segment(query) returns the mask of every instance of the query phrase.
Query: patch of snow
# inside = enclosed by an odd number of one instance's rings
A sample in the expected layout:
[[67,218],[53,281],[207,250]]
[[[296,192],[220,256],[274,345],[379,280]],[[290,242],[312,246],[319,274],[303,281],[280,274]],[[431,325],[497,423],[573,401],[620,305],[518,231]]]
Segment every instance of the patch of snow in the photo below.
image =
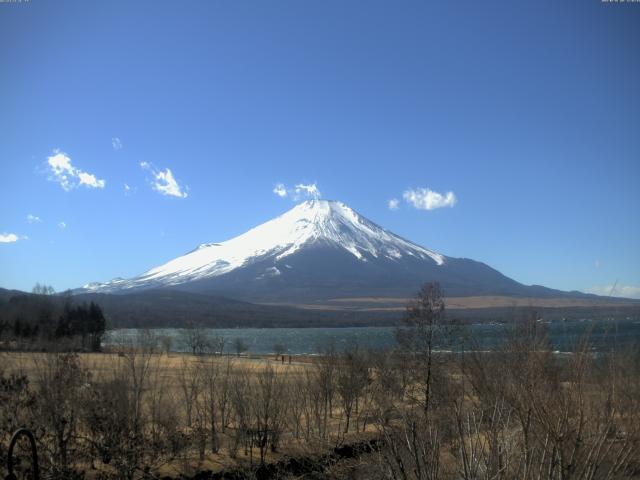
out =
[[281,274],[280,270],[276,267],[270,267],[265,270],[265,273],[270,276],[276,276],[281,275]]
[[[148,286],[171,285],[222,275],[265,258],[272,257],[277,261],[295,253],[304,247],[319,242],[337,246],[344,249],[358,259],[364,261],[368,258],[384,257],[394,260],[409,256],[432,260],[436,265],[444,265],[445,257],[395,235],[363,217],[343,203],[323,200],[310,200],[297,205],[282,215],[258,226],[241,235],[221,243],[203,243],[194,250],[129,280],[116,279],[104,284],[87,284],[85,288],[94,291],[108,291]],[[281,273],[276,267],[269,267],[270,275],[277,275]]]

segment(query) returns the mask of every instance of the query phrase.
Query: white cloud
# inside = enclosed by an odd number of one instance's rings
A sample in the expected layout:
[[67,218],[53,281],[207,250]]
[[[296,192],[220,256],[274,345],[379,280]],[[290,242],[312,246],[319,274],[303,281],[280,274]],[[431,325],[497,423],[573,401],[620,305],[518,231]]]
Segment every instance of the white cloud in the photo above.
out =
[[301,183],[297,184],[292,188],[287,188],[283,183],[277,183],[272,192],[281,198],[285,198],[287,197],[294,201],[298,201],[307,198],[317,199],[321,197],[321,193],[318,188],[316,182],[309,184],[303,184]]
[[388,201],[388,209],[394,211],[399,209],[399,200],[396,198],[394,198]]
[[448,192],[444,195],[428,188],[420,188],[416,189],[409,189],[404,192],[403,197],[405,201],[417,209],[426,210],[431,210],[444,207],[453,207],[457,201],[455,194],[451,191]]
[[607,286],[599,286],[593,287],[587,290],[587,293],[592,293],[597,295],[617,297],[640,299],[640,286],[609,285]]
[[12,243],[16,242],[20,240],[26,239],[29,237],[23,236],[19,236],[13,233],[3,233],[1,234],[0,235],[0,243]]
[[168,167],[163,171],[157,172],[154,187],[160,194],[182,198],[186,198],[187,194],[178,183],[174,177],[170,169]]
[[117,137],[113,137],[111,140],[113,149],[117,151],[123,148],[123,146],[120,139]]
[[41,222],[41,219],[37,216],[32,214],[28,214],[26,218],[27,218],[28,223],[33,224],[31,223],[36,223]]
[[68,226],[67,225],[64,221],[58,223],[58,228],[63,229],[64,229]]
[[48,157],[47,162],[49,170],[51,175],[50,180],[58,182],[65,191],[69,191],[81,185],[91,188],[104,188],[106,180],[98,179],[92,174],[83,171],[73,166],[70,157],[65,153],[58,150],[54,150],[53,155]]
[[151,182],[153,189],[163,195],[172,196],[180,198],[185,198],[189,195],[187,193],[188,187],[186,186],[180,185],[173,175],[172,171],[168,168],[161,170],[156,169],[153,165],[144,161],[140,163],[141,168],[150,172],[153,178]]
[[84,172],[79,172],[78,175],[79,181],[81,185],[85,185],[92,188],[104,188],[105,184],[105,180],[99,180],[92,174]]
[[294,199],[299,200],[297,199],[308,197],[306,198],[310,198],[317,199],[321,197],[321,193],[315,183],[312,184],[297,184],[294,189]]
[[282,198],[287,197],[288,193],[283,183],[279,183],[274,187],[273,192],[273,193]]

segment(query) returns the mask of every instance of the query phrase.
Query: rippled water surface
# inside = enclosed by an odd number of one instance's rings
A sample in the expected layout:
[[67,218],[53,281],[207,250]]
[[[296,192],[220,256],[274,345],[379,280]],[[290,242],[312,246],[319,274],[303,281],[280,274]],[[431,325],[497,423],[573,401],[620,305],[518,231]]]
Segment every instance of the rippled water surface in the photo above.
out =
[[[284,345],[289,354],[313,354],[321,352],[333,343],[337,349],[341,350],[351,345],[357,345],[362,348],[386,349],[393,348],[396,344],[394,327],[351,327],[347,328],[257,328],[211,329],[206,330],[213,336],[219,336],[226,340],[226,350],[233,351],[232,342],[239,337],[248,347],[248,352],[258,354],[272,353],[276,344]],[[598,351],[613,348],[623,348],[640,343],[640,321],[634,320],[625,321],[577,321],[555,322],[546,325],[553,348],[559,351],[572,351],[586,333],[590,332],[589,342],[592,349]],[[511,335],[512,329],[509,325],[489,324],[478,324],[452,328],[449,336],[450,342],[438,346],[442,349],[460,349],[463,345],[465,349],[489,349],[504,341]],[[156,329],[151,332],[156,335],[172,337],[171,349],[175,351],[186,351],[183,329]],[[105,340],[106,345],[117,343],[123,340],[134,340],[141,332],[135,329],[110,330]]]

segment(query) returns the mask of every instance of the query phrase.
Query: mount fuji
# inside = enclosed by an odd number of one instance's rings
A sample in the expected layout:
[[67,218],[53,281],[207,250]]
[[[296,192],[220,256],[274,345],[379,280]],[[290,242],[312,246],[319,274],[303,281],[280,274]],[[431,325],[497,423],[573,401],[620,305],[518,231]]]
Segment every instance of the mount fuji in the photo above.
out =
[[75,293],[108,293],[123,294],[152,289],[167,289],[226,296],[252,302],[273,303],[308,303],[341,298],[410,297],[425,281],[438,281],[449,297],[477,296],[550,297],[585,296],[577,292],[563,292],[539,286],[526,286],[511,279],[485,264],[469,259],[448,257],[400,237],[369,220],[339,201],[310,200],[297,205],[282,215],[225,242],[202,244],[193,250],[133,278],[86,285]]

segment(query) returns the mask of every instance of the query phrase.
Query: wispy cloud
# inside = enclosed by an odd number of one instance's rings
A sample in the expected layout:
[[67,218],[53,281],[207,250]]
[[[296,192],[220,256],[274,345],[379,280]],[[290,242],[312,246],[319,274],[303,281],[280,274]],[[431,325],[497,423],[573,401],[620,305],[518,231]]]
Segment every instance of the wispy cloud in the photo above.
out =
[[113,137],[111,140],[112,145],[113,149],[117,151],[122,149],[123,147],[121,140],[120,141],[119,137]]
[[283,183],[277,183],[273,190],[273,193],[282,198],[287,197],[288,193]]
[[609,285],[607,286],[596,286],[591,288],[587,290],[587,293],[592,293],[597,295],[617,297],[640,299],[640,286],[622,285]]
[[311,184],[297,184],[294,189],[295,194],[299,197],[308,197],[312,198],[317,199],[321,197],[321,193],[315,183]]
[[394,198],[388,201],[388,209],[394,211],[399,209],[399,200],[396,198]]
[[12,233],[3,233],[1,234],[0,235],[0,243],[13,243],[18,241],[27,239],[28,237],[24,236],[20,236],[16,234]]
[[62,229],[66,229],[67,225],[66,222],[62,221],[60,222],[59,222],[57,226],[58,226],[58,228]]
[[123,186],[125,196],[129,196],[135,194],[137,191],[137,187],[132,187],[128,184],[126,182]]
[[415,208],[422,210],[432,210],[445,207],[453,207],[457,201],[455,194],[451,191],[444,194],[439,193],[428,188],[419,188],[415,189],[409,189],[404,192],[403,195],[404,200]]
[[317,199],[321,198],[321,193],[315,182],[314,183],[306,184],[301,183],[297,184],[292,188],[287,188],[283,183],[279,183],[273,188],[272,192],[281,198],[289,198],[294,201],[311,198],[312,199]]
[[49,179],[60,184],[65,191],[69,191],[80,186],[84,186],[90,188],[104,188],[105,184],[105,180],[99,179],[94,175],[79,169],[72,165],[71,159],[67,154],[56,149],[51,156],[48,157],[47,164],[50,175]]
[[172,172],[169,168],[161,169],[157,169],[155,166],[148,162],[140,162],[140,167],[144,170],[149,172],[152,176],[151,184],[153,189],[162,195],[171,196],[179,198],[186,198],[187,196],[188,186],[182,185],[175,179]]
[[30,213],[31,214],[28,214],[26,218],[29,224],[37,223],[41,222],[41,219],[37,216]]

